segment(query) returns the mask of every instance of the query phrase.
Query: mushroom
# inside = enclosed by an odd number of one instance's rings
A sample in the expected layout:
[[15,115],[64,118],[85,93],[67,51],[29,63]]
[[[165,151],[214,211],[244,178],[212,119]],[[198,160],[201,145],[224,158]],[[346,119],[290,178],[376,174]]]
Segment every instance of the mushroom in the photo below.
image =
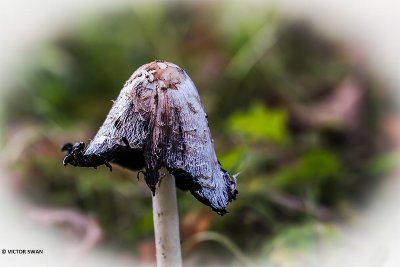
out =
[[94,138],[85,150],[85,143],[66,144],[61,148],[68,153],[62,164],[83,167],[95,167],[105,165],[112,171],[111,162],[133,170],[140,170],[144,168],[145,180],[154,197],[156,193],[156,185],[161,181],[159,171],[164,166],[175,178],[176,187],[185,190],[189,190],[194,197],[221,215],[225,214],[228,203],[235,199],[237,193],[235,177],[231,177],[221,166],[217,159],[213,146],[213,141],[208,126],[207,115],[204,110],[194,83],[183,69],[172,63],[158,60],[142,66],[134,72],[125,84],[101,127]]

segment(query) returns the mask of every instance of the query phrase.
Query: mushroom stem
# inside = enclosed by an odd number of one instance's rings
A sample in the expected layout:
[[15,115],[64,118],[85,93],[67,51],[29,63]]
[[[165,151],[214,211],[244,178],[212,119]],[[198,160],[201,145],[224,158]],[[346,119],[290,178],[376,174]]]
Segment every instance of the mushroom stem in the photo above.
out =
[[178,214],[175,181],[174,176],[168,173],[167,169],[162,169],[160,172],[160,180],[156,189],[156,193],[153,197],[153,214],[155,238],[156,251],[157,267],[167,267],[172,266],[181,267],[182,263],[179,230],[179,218]]

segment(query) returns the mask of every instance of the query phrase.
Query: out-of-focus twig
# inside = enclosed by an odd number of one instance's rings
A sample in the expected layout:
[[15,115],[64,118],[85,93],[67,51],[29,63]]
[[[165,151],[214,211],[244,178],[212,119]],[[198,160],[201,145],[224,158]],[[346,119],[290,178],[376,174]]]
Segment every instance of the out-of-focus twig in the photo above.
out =
[[200,232],[193,235],[189,238],[183,243],[182,248],[184,252],[188,251],[193,246],[199,243],[207,241],[211,241],[216,242],[220,244],[228,250],[245,266],[255,266],[252,262],[243,252],[240,248],[236,246],[233,242],[223,235],[216,232],[204,231],[205,232]]
[[239,80],[242,80],[250,71],[257,62],[277,43],[281,36],[276,37],[276,29],[272,24],[266,23],[263,27],[248,40],[236,53],[228,64],[225,71],[234,77]]
[[67,255],[73,259],[78,258],[92,249],[99,244],[103,236],[103,232],[98,222],[93,218],[78,211],[66,209],[58,209],[36,208],[29,211],[29,216],[31,219],[44,225],[53,226],[53,225],[62,226],[76,237],[79,237],[79,242],[68,251]]
[[380,126],[383,133],[386,137],[386,139],[394,148],[399,149],[400,149],[400,116],[397,114],[389,114],[384,118],[382,119],[381,124]]
[[359,125],[359,110],[362,96],[365,90],[363,86],[354,78],[348,77],[334,89],[332,93],[315,104],[309,105],[295,105],[292,113],[299,121],[308,126],[316,127],[327,126],[344,127],[350,130],[356,129]]
[[271,201],[288,209],[297,211],[310,214],[314,216],[321,221],[329,221],[336,220],[337,216],[329,209],[325,207],[321,206],[316,206],[316,204],[311,202],[285,193],[279,192],[274,191],[267,194]]

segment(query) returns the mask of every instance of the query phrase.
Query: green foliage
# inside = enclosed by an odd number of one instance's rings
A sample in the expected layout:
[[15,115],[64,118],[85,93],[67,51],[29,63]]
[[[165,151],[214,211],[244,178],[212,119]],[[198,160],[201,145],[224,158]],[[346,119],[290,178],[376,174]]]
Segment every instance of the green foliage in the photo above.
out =
[[240,162],[244,160],[244,156],[246,155],[246,151],[247,151],[244,146],[238,146],[226,153],[221,155],[219,158],[219,160],[222,166],[227,169],[233,171],[239,169]]
[[289,136],[286,128],[287,120],[287,115],[284,109],[269,109],[260,103],[253,105],[249,111],[244,113],[240,112],[233,114],[228,120],[228,128],[234,135],[236,134],[243,135],[243,138],[251,140],[263,140],[278,144],[287,144],[289,140]]
[[386,153],[382,155],[380,155],[374,158],[369,162],[368,167],[369,171],[374,174],[379,175],[384,175],[394,169],[400,162],[400,156],[398,152],[393,152],[391,153]]
[[278,189],[282,190],[297,189],[318,189],[325,182],[330,179],[338,179],[341,174],[343,173],[340,161],[333,153],[325,150],[313,150],[306,152],[299,157],[298,161],[292,164],[288,164],[273,175],[272,185]]

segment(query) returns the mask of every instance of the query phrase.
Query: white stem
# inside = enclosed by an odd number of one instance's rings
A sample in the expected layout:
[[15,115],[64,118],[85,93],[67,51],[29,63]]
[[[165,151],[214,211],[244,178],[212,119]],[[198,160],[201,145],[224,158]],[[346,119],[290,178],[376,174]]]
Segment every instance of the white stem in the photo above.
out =
[[155,237],[157,267],[168,267],[172,266],[181,267],[182,265],[181,251],[179,229],[179,219],[177,205],[175,182],[175,178],[169,174],[167,170],[164,169],[160,171],[161,179],[156,190],[155,196],[153,198],[153,214]]

